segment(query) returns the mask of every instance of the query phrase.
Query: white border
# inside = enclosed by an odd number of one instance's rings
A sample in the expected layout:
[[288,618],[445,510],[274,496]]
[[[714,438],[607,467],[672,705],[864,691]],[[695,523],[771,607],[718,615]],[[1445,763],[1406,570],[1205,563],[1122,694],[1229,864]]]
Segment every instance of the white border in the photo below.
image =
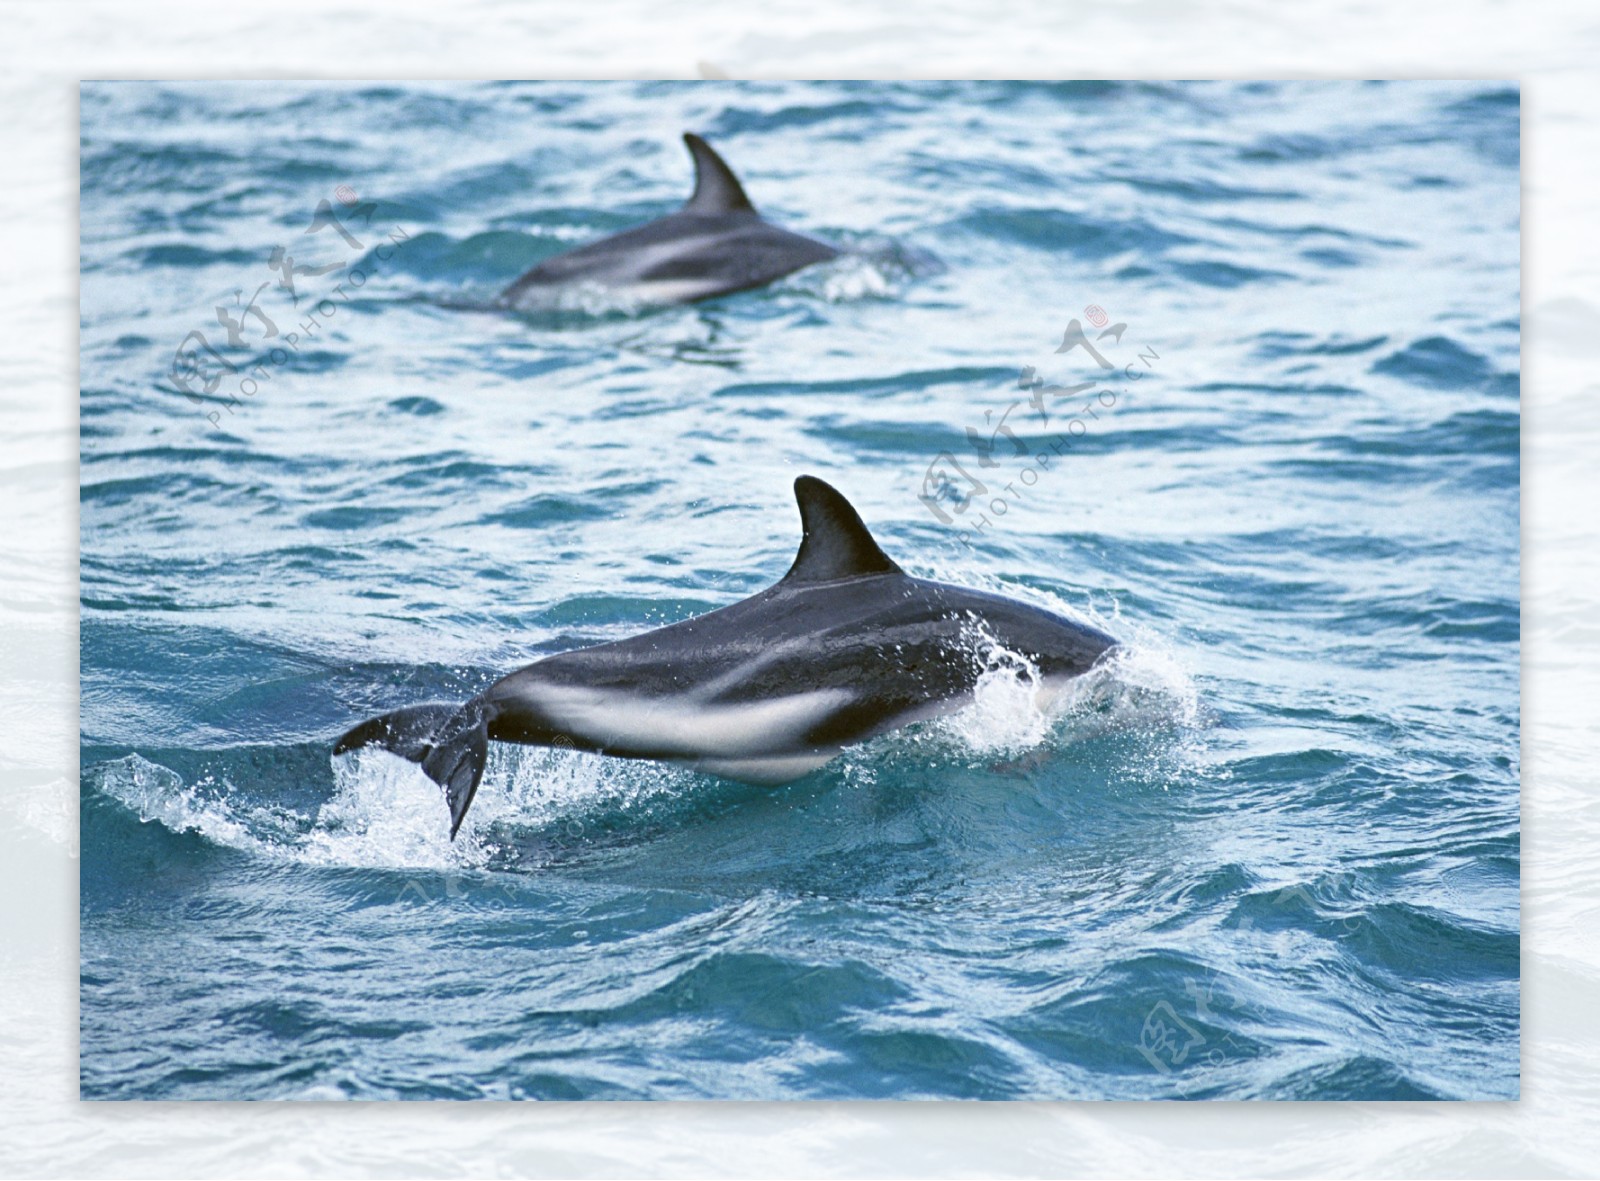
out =
[[[1600,814],[1592,765],[1600,703],[1600,548],[1593,543],[1600,504],[1600,276],[1594,186],[1600,153],[1600,18],[1588,3],[1507,4],[1470,0],[1277,6],[1265,0],[1103,0],[1096,4],[892,4],[819,0],[762,7],[719,0],[693,8],[632,0],[571,5],[501,1],[91,3],[8,5],[0,55],[4,181],[0,185],[0,272],[6,275],[0,356],[0,496],[7,528],[0,530],[0,783],[0,1172],[17,1175],[763,1175],[1550,1175],[1600,1169]],[[1523,83],[1525,136],[1524,603],[1524,1098],[1517,1104],[577,1104],[541,1105],[77,1104],[76,1098],[76,83],[105,77],[942,77],[1509,77]]]

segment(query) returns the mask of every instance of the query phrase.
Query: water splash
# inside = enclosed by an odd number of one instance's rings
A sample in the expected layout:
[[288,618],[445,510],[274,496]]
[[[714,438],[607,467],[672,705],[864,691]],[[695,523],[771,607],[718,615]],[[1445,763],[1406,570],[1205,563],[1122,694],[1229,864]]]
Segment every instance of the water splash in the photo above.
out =
[[195,832],[216,844],[232,848],[258,848],[260,844],[247,825],[234,815],[230,803],[215,798],[198,786],[190,786],[174,771],[134,753],[122,759],[109,762],[96,769],[98,785],[102,792],[121,803],[143,823],[158,823],[174,833]]
[[[541,832],[567,845],[654,816],[664,807],[706,795],[706,779],[688,768],[662,763],[611,758],[575,750],[495,744],[469,818],[453,842],[440,789],[415,764],[376,748],[333,759],[333,794],[310,815],[260,801],[254,792],[212,775],[187,783],[177,772],[135,754],[97,768],[98,787],[144,821],[178,833],[194,832],[216,845],[305,864],[381,868],[479,869],[524,861],[509,833]],[[1140,744],[1156,762],[1189,759],[1185,736],[1197,725],[1200,712],[1195,684],[1171,653],[1158,646],[1120,647],[1085,674],[1063,684],[1048,684],[1031,658],[1006,648],[975,618],[963,630],[966,655],[979,669],[970,705],[925,727],[896,732],[852,751],[834,767],[846,780],[873,775],[879,762],[914,758],[933,767],[946,758],[972,765],[1042,756],[1090,739],[1120,732],[1151,740]]]
[[1117,732],[1154,736],[1160,733],[1189,734],[1202,725],[1202,711],[1198,689],[1188,669],[1173,652],[1158,645],[1124,644],[1106,655],[1094,668],[1065,685],[1051,707],[1061,732],[1072,742]]
[[1046,712],[1048,698],[1036,663],[1025,655],[1008,649],[995,638],[981,621],[971,620],[964,629],[963,640],[979,670],[971,705],[943,721],[943,729],[970,751],[983,755],[1016,755],[1040,746],[1051,728]]
[[600,815],[644,812],[660,801],[680,798],[693,792],[700,778],[690,770],[670,764],[612,758],[564,747],[492,747],[489,767],[468,822],[482,831],[500,823],[557,830],[569,837],[582,837]]
[[571,316],[597,319],[632,318],[673,305],[674,301],[662,298],[646,286],[622,288],[591,282],[575,282],[546,288],[530,288],[518,293],[516,306],[507,310],[524,317]]
[[418,766],[382,750],[363,750],[348,758],[334,759],[334,796],[318,810],[314,828],[296,851],[297,859],[314,864],[448,868],[480,867],[487,863],[493,850],[466,830],[452,843],[447,816],[440,789]]
[[836,258],[799,271],[773,284],[775,289],[808,295],[831,304],[840,304],[894,298],[918,281],[944,272],[944,264],[931,253],[881,235],[855,235],[840,243],[845,248]]
[[485,865],[491,851],[472,839],[449,842],[447,816],[437,787],[415,766],[385,752],[365,752],[333,763],[333,795],[312,815],[253,799],[255,794],[223,778],[207,775],[189,784],[178,772],[136,754],[101,765],[94,773],[99,790],[137,816],[141,823],[156,823],[174,833],[194,832],[216,846],[307,864],[374,867],[463,868]]

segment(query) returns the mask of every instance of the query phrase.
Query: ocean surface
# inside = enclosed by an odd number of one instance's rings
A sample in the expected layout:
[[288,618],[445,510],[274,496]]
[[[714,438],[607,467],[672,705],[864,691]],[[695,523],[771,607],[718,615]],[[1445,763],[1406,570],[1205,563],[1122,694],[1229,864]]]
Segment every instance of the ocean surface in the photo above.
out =
[[[1504,83],[1275,84],[771,83],[347,84],[87,83],[81,93],[81,1096],[90,1099],[1046,1098],[1509,1099],[1519,1096],[1519,92]],[[453,845],[437,787],[384,754],[332,761],[331,741],[356,721],[408,703],[461,699],[538,656],[629,635],[732,603],[780,577],[800,540],[791,484],[803,472],[834,482],[908,571],[1027,598],[1113,632],[1128,652],[1045,715],[1023,670],[990,678],[968,712],[868,743],[786,788],[755,788],[665,765],[496,746],[473,812]],[[705,134],[770,219],[848,250],[769,288],[689,307],[652,308],[587,292],[538,315],[494,311],[496,291],[545,256],[675,209],[692,184],[682,131]]]

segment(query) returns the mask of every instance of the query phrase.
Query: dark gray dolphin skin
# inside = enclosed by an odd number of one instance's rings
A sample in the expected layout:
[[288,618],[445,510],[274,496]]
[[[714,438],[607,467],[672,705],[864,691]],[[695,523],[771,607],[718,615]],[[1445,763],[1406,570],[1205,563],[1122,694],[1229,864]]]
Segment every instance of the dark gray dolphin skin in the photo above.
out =
[[731,169],[701,137],[687,132],[684,137],[697,169],[695,191],[683,207],[670,215],[544,260],[509,286],[500,297],[501,306],[524,310],[551,307],[564,289],[587,285],[651,303],[685,303],[761,286],[806,266],[835,257],[839,252],[825,243],[781,229],[760,218]]
[[795,779],[835,757],[843,748],[913,722],[954,712],[968,704],[983,667],[973,632],[1035,663],[1045,693],[1088,670],[1117,644],[1109,635],[1046,610],[997,595],[908,576],[882,552],[852,506],[830,484],[802,475],[794,483],[804,534],[792,567],[775,585],[731,606],[641,635],[545,658],[497,681],[467,703],[416,705],[366,721],[337,740],[335,756],[374,744],[419,764],[446,791],[453,839],[480,783],[490,741],[573,748],[615,756],[670,761],[747,782],[773,784]]

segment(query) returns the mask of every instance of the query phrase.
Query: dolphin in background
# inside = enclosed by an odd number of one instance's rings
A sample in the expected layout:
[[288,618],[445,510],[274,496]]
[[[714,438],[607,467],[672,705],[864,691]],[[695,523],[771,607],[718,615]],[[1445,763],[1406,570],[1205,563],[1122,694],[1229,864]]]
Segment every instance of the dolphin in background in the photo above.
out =
[[590,286],[654,304],[685,303],[762,286],[809,265],[838,256],[839,251],[825,243],[774,226],[759,216],[732,170],[710,146],[698,136],[687,132],[683,138],[695,162],[696,189],[683,207],[669,215],[544,260],[505,289],[498,301],[502,306],[523,311],[552,307],[566,288]]
[[364,722],[337,739],[335,756],[374,744],[419,764],[445,791],[455,837],[482,778],[489,741],[565,747],[629,758],[661,760],[752,783],[775,784],[795,779],[831,760],[846,747],[910,723],[956,712],[968,704],[986,665],[976,637],[1032,661],[1046,693],[1093,667],[1117,642],[1097,629],[1003,596],[909,576],[882,552],[853,507],[837,490],[815,477],[801,476],[794,483],[804,534],[791,569],[775,585],[733,605],[634,637],[551,656],[509,674],[464,704],[415,705]]

